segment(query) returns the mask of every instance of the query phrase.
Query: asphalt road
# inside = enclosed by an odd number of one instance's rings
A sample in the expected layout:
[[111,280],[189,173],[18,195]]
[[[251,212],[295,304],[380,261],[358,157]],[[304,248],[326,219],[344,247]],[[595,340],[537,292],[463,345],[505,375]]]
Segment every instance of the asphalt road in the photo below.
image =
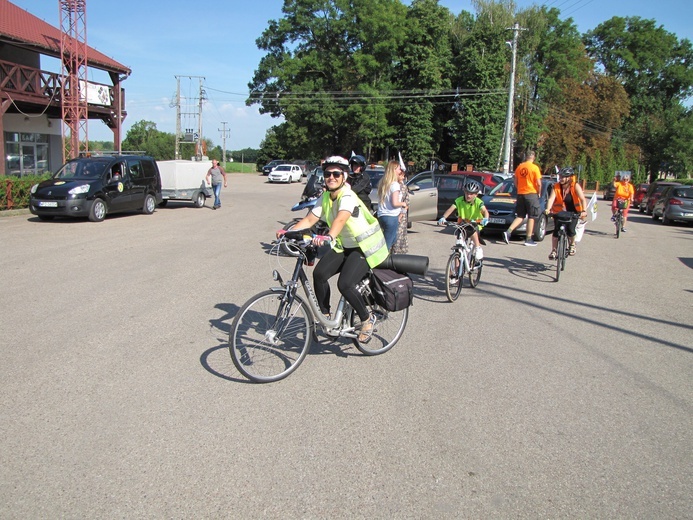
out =
[[466,289],[455,304],[446,300],[441,276],[453,241],[451,230],[416,222],[408,235],[411,253],[430,255],[430,275],[416,278],[416,297],[404,337],[388,354],[366,358],[348,343],[320,340],[297,372],[277,384],[251,385],[234,369],[225,343],[235,311],[252,295],[272,285],[271,272],[278,259],[267,254],[274,231],[294,215],[290,211],[303,185],[269,185],[265,177],[233,174],[218,211],[173,203],[151,215],[113,216],[98,224],[85,221],[40,222],[27,213],[0,219],[0,302],[0,518],[609,518],[692,518],[693,446],[693,227],[663,226],[635,213],[625,234],[616,241],[604,202],[558,284],[553,281],[549,238],[535,249],[489,237],[483,274],[478,289]]

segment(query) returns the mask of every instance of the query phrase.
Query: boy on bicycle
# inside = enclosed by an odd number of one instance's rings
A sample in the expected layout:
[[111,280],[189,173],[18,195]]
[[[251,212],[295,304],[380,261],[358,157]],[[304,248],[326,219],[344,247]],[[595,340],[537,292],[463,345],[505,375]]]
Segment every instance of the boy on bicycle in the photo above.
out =
[[[444,225],[449,215],[456,211],[458,216],[458,222],[467,221],[476,222],[481,220],[481,224],[477,230],[465,232],[470,234],[475,247],[475,258],[479,261],[483,259],[483,251],[481,247],[479,236],[479,232],[488,222],[489,213],[482,200],[478,195],[481,191],[481,185],[477,180],[470,179],[463,185],[464,195],[455,199],[454,203],[445,211],[443,215],[438,221],[438,225]],[[469,236],[464,237],[469,239]]]

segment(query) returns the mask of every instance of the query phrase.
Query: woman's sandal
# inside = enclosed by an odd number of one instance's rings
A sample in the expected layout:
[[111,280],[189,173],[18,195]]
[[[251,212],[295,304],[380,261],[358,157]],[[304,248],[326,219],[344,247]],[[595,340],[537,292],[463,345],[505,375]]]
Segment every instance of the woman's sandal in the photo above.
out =
[[574,245],[571,245],[569,248],[569,254],[570,256],[574,256],[576,253],[576,249]]
[[557,256],[557,252],[554,248],[554,250],[552,250],[549,256],[549,260],[556,260]]
[[359,343],[368,343],[370,340],[375,329],[376,318],[375,315],[371,314],[368,320],[362,323],[361,329],[357,339]]

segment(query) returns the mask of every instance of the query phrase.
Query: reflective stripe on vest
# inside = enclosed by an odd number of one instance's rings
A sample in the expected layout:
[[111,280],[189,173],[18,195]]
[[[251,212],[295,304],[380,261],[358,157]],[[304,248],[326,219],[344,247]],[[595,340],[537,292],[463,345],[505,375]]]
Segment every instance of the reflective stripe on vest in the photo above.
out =
[[[389,253],[385,239],[378,222],[366,208],[362,201],[354,194],[354,197],[360,209],[358,217],[350,216],[345,223],[345,226],[356,242],[363,253],[370,268],[378,266],[381,263],[388,257]],[[326,221],[327,225],[331,227],[333,219],[332,208],[335,204],[339,205],[340,200],[344,192],[342,188],[334,201],[329,197],[329,192],[324,192],[321,206],[322,208],[322,218]],[[341,240],[334,244],[333,248],[338,251],[343,250]]]
[[[551,209],[551,213],[557,213],[561,211],[567,210],[563,199],[563,195],[562,191],[560,187],[560,183],[554,184],[554,191],[556,194],[553,205]],[[581,213],[584,209],[581,205],[580,199],[577,194],[575,187],[576,183],[573,181],[570,186],[570,191],[575,209],[577,213]]]

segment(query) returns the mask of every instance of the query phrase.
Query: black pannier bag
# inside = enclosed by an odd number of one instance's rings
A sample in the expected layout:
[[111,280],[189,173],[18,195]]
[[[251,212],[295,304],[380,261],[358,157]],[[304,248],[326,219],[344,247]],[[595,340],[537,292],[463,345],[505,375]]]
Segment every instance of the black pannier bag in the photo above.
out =
[[389,311],[399,311],[410,306],[413,300],[413,282],[409,276],[390,269],[382,269],[376,268],[372,270],[371,283],[371,289],[375,303]]

